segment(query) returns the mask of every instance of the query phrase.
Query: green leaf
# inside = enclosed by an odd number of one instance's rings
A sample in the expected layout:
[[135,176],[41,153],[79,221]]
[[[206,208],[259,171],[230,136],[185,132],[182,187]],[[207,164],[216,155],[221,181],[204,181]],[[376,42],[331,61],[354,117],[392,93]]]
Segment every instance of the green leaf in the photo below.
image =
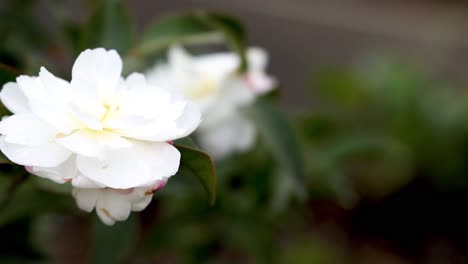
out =
[[247,67],[247,62],[245,54],[245,34],[243,26],[235,19],[227,15],[203,12],[198,12],[190,13],[185,15],[171,16],[166,16],[161,18],[148,29],[144,35],[138,50],[143,55],[159,52],[175,44],[191,44],[219,42],[223,40],[227,42],[233,51],[238,53],[241,59],[240,71],[244,71]]
[[103,0],[95,9],[88,21],[83,32],[81,42],[82,49],[100,47],[104,47],[110,49],[116,49],[120,55],[125,55],[130,51],[133,41],[133,31],[127,11],[121,0]]
[[216,197],[216,176],[215,167],[213,161],[209,155],[199,150],[192,141],[188,138],[184,138],[176,141],[175,145],[181,153],[181,162],[179,170],[179,173],[184,174],[184,173],[193,175],[197,177],[208,194],[211,204],[214,204]]
[[149,28],[143,36],[143,38],[139,47],[139,52],[144,55],[145,54],[154,53],[165,49],[177,43],[186,44],[212,42],[222,40],[222,35],[211,28],[210,26],[203,22],[196,16],[192,14],[187,15],[173,16],[165,16],[161,18]]
[[274,202],[276,208],[284,207],[290,196],[294,194],[300,199],[304,199],[306,194],[304,187],[305,183],[305,170],[303,152],[299,139],[292,125],[287,117],[278,109],[272,104],[265,100],[258,100],[249,112],[255,120],[260,133],[264,139],[271,152],[278,163],[280,173],[277,177],[281,177],[276,182],[279,184],[274,188],[276,194],[282,198]]
[[[0,164],[13,164],[13,162],[11,162],[1,151],[0,153]],[[0,112],[2,112],[1,109]]]
[[98,217],[95,217],[95,221],[93,226],[91,240],[92,238],[92,259],[91,263],[126,263],[127,259],[135,249],[138,238],[139,230],[137,218],[135,215],[131,215],[127,221],[119,222],[112,226],[107,226],[102,223]]
[[323,101],[336,105],[337,103],[341,108],[354,109],[360,107],[366,102],[367,96],[364,90],[364,84],[362,79],[354,73],[341,69],[329,69],[322,69],[318,71],[313,80],[313,87],[317,89],[316,91]]
[[245,48],[246,36],[245,31],[242,25],[234,18],[230,16],[222,14],[199,12],[198,15],[200,19],[204,21],[218,31],[223,33],[224,36],[231,49],[237,53],[240,56],[241,62],[239,70],[243,72],[248,68],[245,52]]
[[3,203],[0,212],[0,226],[7,224],[19,219],[29,216],[48,213],[49,212],[71,212],[76,209],[73,199],[70,195],[60,195],[49,192],[38,190],[29,180],[23,184],[16,187],[15,192],[7,192],[7,190],[2,190],[2,194],[10,196],[8,203]]
[[[58,184],[54,182],[49,179],[38,177],[31,177],[31,179],[29,179],[31,182],[37,189],[63,195],[70,195],[72,192],[72,186],[70,183]],[[0,161],[1,163],[1,158]]]

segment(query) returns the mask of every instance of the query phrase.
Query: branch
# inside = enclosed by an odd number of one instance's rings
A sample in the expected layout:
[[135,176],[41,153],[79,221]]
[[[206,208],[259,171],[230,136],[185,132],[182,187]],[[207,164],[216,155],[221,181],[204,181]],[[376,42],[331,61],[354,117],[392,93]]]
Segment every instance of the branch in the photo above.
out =
[[26,171],[23,173],[15,176],[10,183],[5,192],[6,192],[5,197],[0,203],[0,210],[6,207],[11,201],[18,187],[22,185],[26,180],[29,176],[29,173]]

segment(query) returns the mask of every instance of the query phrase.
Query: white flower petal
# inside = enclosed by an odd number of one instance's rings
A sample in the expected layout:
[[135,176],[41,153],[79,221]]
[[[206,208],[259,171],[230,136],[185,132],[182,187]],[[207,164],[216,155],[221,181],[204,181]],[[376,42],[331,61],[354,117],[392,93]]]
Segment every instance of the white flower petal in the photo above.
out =
[[153,195],[152,194],[150,195],[146,195],[138,201],[133,203],[132,204],[131,210],[137,212],[144,210],[149,204],[152,200]]
[[22,75],[23,76],[19,76],[16,80],[18,85],[27,99],[30,101],[28,102],[35,101],[43,101],[41,102],[47,101],[48,97],[46,93],[42,83],[38,77],[33,77]]
[[194,103],[186,103],[186,104],[182,113],[176,120],[155,119],[154,121],[138,126],[129,127],[124,129],[118,129],[119,133],[125,136],[137,139],[152,141],[169,141],[185,137],[192,133],[197,128],[201,121],[201,114],[199,109]]
[[256,136],[256,130],[254,124],[249,120],[238,114],[235,114],[208,127],[202,127],[198,136],[201,148],[206,151],[216,159],[220,159],[232,153],[239,152],[243,152],[249,149],[254,144]]
[[112,188],[120,189],[124,189],[147,185],[164,177],[168,177],[174,175],[178,170],[180,159],[180,154],[178,150],[168,143],[154,142],[133,142],[133,147],[126,149],[121,149],[110,152],[104,160],[100,160],[83,156],[79,156],[77,162],[78,168],[82,174],[92,180]]
[[75,188],[72,193],[76,201],[77,205],[80,209],[85,211],[87,212],[91,212],[94,208],[95,207],[100,194],[100,190],[98,189],[83,189]]
[[71,155],[70,151],[57,144],[53,143],[48,143],[43,145],[37,146],[27,146],[16,144],[9,143],[5,141],[5,136],[0,136],[0,148],[3,153],[13,162],[21,165],[28,166],[49,167],[53,167],[58,165],[63,162]]
[[71,88],[70,83],[53,75],[45,68],[41,67],[39,75],[39,78],[48,96],[48,102],[54,101],[52,102],[59,104],[63,104],[68,103],[71,98]]
[[55,129],[47,124],[43,122],[36,117],[32,114],[28,113],[22,114],[17,114],[3,119],[0,123],[0,134],[5,135],[5,141],[12,143],[25,145],[32,146],[36,146],[51,142],[55,137],[57,133]]
[[139,89],[142,87],[145,87],[146,89],[146,80],[144,75],[140,73],[131,73],[126,79],[126,83],[128,87],[128,89],[132,90]]
[[114,225],[116,223],[116,219],[113,218],[107,210],[108,209],[102,208],[98,210],[95,211],[103,223],[110,226]]
[[13,82],[9,82],[4,85],[0,93],[0,99],[7,109],[16,114],[22,113],[29,112],[28,102],[27,99],[17,84]]
[[102,184],[100,184],[86,177],[81,174],[80,173],[77,177],[73,178],[72,182],[71,182],[74,187],[79,188],[95,189],[96,188],[105,188],[106,186]]
[[61,138],[57,139],[57,142],[66,148],[75,153],[86,156],[91,157],[99,157],[101,158],[106,155],[107,150],[111,150],[125,148],[129,148],[132,144],[131,142],[113,133],[102,131],[80,130],[75,132],[68,136]]
[[247,51],[247,59],[249,63],[249,70],[252,71],[263,71],[266,69],[268,62],[268,56],[267,51],[263,49],[258,47],[249,47]]
[[108,225],[112,225],[117,221],[125,221],[129,216],[131,211],[140,211],[146,208],[151,201],[153,195],[150,187],[143,187],[139,188],[134,188],[127,190],[123,190],[107,188],[95,188],[91,189],[85,188],[73,188],[73,194],[79,208],[90,213],[95,207],[98,215],[103,222]]
[[122,221],[126,220],[129,216],[131,211],[131,204],[125,196],[119,193],[115,190],[105,189],[100,189],[100,196],[97,201],[96,206],[96,210],[98,215],[104,223],[111,225],[117,221]]
[[72,79],[71,84],[76,91],[81,91],[85,94],[89,95],[103,93],[114,90],[119,82],[122,69],[122,62],[119,56],[115,50],[106,51],[103,47],[91,50],[89,49],[82,52],[76,60],[72,70]]
[[31,167],[29,172],[40,177],[47,178],[53,181],[61,184],[76,178],[78,176],[78,172],[76,166],[76,158],[73,154],[67,160],[55,167]]

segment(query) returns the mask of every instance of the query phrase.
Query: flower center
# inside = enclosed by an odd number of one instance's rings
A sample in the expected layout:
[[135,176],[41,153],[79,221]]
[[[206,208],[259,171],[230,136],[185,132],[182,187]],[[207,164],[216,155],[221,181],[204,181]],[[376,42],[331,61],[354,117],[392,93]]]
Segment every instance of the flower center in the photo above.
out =
[[100,120],[101,123],[105,122],[105,121],[109,114],[111,110],[111,108],[109,104],[104,104],[105,111],[103,115]]
[[209,78],[205,78],[200,81],[195,83],[195,85],[190,86],[184,90],[186,97],[192,100],[196,101],[206,99],[206,98],[211,96],[215,93],[216,89],[215,81]]

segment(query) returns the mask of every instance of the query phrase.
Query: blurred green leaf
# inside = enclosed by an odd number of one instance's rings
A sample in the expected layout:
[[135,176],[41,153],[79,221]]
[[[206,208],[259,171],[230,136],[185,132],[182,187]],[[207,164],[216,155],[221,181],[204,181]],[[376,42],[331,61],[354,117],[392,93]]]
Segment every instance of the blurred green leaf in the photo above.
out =
[[315,76],[312,87],[316,89],[321,97],[329,101],[334,104],[338,104],[342,107],[359,107],[363,103],[366,98],[366,94],[363,90],[363,81],[355,73],[339,69],[321,69]]
[[203,12],[199,12],[198,15],[199,18],[204,21],[218,31],[223,33],[225,39],[233,51],[235,51],[239,56],[241,60],[241,63],[239,67],[239,71],[243,72],[247,69],[248,65],[246,54],[246,46],[245,48],[246,36],[245,31],[242,24],[237,20],[233,17],[223,14],[209,13]]
[[12,68],[6,65],[0,63],[0,87],[2,87],[5,83],[15,81],[16,78],[18,74],[18,72]]
[[[14,82],[19,74],[16,70],[9,66],[5,65],[0,62],[0,90],[3,89],[3,85],[9,82]],[[0,117],[3,116],[10,114],[10,112],[5,108],[3,104],[0,103]],[[11,162],[4,154],[0,152],[0,164],[8,163],[12,163]]]
[[[8,201],[0,211],[0,226],[1,226],[21,218],[50,212],[71,212],[76,209],[76,207],[70,195],[65,196],[39,190],[30,182],[27,181],[21,185],[17,186],[14,192],[6,194],[11,196]],[[2,189],[2,193],[6,192]]]
[[111,226],[104,225],[98,217],[95,217],[95,221],[92,228],[91,263],[126,263],[128,257],[132,254],[135,249],[138,238],[139,230],[137,217],[135,215],[131,215],[126,221],[116,223],[115,225]]
[[200,181],[204,188],[208,194],[211,205],[215,203],[216,197],[216,176],[215,167],[213,161],[209,155],[199,150],[192,141],[188,138],[183,138],[185,139],[180,139],[175,142],[175,145],[181,153],[181,159],[179,171],[178,173],[184,174],[185,173],[191,174],[197,177]]
[[41,190],[48,191],[54,193],[66,195],[71,195],[72,191],[72,185],[68,183],[60,184],[57,183],[48,179],[39,177],[31,177],[30,181],[31,181],[34,186]]
[[223,14],[209,13],[200,11],[184,15],[166,16],[161,18],[152,25],[149,28],[143,36],[138,52],[144,55],[154,53],[165,49],[175,44],[191,44],[221,42],[224,39],[234,51],[238,53],[241,59],[240,71],[247,69],[247,62],[245,54],[245,33],[242,25],[235,18]]
[[214,31],[210,26],[202,22],[194,14],[173,16],[165,16],[156,21],[144,34],[138,51],[143,54],[151,53],[166,49],[172,45],[179,43],[184,44],[193,43],[218,41],[222,40],[222,35],[218,32]]
[[308,264],[315,263],[319,264],[324,263],[345,263],[343,256],[344,254],[338,250],[336,246],[320,239],[314,238],[314,236],[308,236],[310,237],[300,238],[295,241],[291,242],[287,245],[281,248],[279,253],[280,263],[287,263]]
[[304,187],[305,167],[304,163],[303,150],[301,143],[288,117],[272,104],[265,100],[258,100],[253,107],[249,111],[255,121],[260,133],[273,154],[279,165],[279,181],[276,181],[279,185],[275,187],[277,193],[281,198],[276,202],[279,207],[283,207],[291,195],[295,195],[301,200],[305,199],[306,193]]
[[339,129],[338,125],[335,120],[328,116],[324,114],[317,114],[313,113],[315,114],[304,116],[299,118],[299,126],[301,130],[301,134],[309,141],[313,142],[318,141],[329,138],[335,134],[336,134]]
[[82,49],[101,47],[117,50],[121,56],[126,55],[131,49],[133,42],[133,29],[127,11],[122,1],[118,0],[103,0],[95,9],[88,21],[83,31],[81,41]]
[[13,164],[4,154],[0,152],[0,164]]

